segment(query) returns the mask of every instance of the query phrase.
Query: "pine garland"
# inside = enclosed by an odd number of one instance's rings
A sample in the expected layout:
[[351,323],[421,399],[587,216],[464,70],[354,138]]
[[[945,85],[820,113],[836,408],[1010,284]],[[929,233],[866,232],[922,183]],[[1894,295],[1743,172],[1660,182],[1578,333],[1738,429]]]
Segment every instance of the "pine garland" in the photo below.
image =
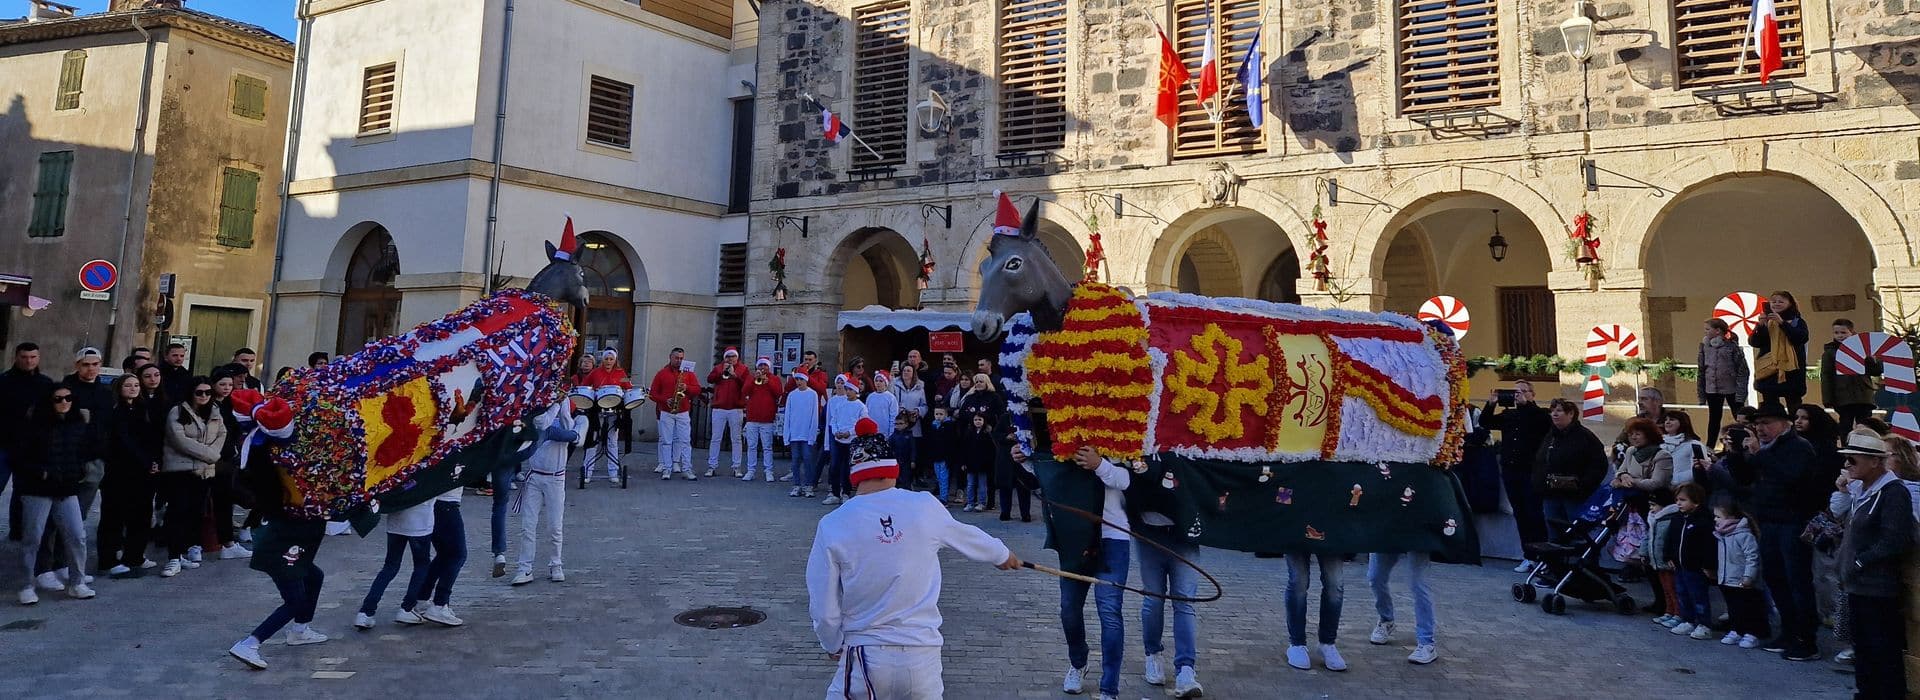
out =
[[[1558,375],[1587,375],[1587,366],[1583,359],[1542,355],[1522,356],[1502,355],[1497,357],[1477,356],[1466,360],[1469,377],[1485,369],[1491,369],[1499,373],[1533,376]],[[1610,358],[1606,366],[1614,373],[1645,374],[1648,379],[1657,381],[1670,377],[1691,381],[1699,381],[1699,370],[1695,367],[1682,367],[1680,362],[1671,358],[1650,361],[1642,359]],[[1817,366],[1806,367],[1807,381],[1819,381],[1821,372]]]

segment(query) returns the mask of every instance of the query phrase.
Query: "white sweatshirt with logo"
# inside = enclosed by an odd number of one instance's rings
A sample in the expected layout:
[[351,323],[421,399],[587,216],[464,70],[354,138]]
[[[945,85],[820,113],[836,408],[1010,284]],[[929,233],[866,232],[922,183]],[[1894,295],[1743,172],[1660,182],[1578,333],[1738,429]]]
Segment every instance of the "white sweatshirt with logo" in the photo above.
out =
[[941,617],[937,604],[942,586],[938,550],[949,546],[972,560],[993,564],[1004,563],[1011,553],[1005,544],[976,527],[956,521],[946,507],[930,494],[894,488],[854,497],[820,520],[806,570],[813,627],[823,648],[832,653],[863,645],[942,646]]

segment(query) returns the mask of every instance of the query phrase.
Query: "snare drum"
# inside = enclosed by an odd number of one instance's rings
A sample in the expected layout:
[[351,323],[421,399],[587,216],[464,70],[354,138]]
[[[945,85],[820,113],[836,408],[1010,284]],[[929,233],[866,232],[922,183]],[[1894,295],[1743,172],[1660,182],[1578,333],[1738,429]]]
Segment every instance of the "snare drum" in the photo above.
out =
[[585,410],[591,408],[594,404],[594,394],[592,388],[584,386],[577,386],[569,392],[568,399],[575,410]]
[[623,394],[624,408],[629,409],[639,408],[646,400],[647,389],[639,387],[633,387],[625,390]]
[[624,403],[622,389],[615,385],[600,386],[594,391],[595,403],[602,408],[618,408]]

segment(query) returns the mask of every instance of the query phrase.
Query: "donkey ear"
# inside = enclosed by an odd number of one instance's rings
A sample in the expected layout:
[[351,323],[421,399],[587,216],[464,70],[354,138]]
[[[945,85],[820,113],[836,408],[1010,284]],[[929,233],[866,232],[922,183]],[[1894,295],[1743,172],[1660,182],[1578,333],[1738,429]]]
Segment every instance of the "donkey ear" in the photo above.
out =
[[1021,232],[1021,238],[1025,240],[1034,240],[1037,236],[1038,226],[1040,219],[1038,212],[1039,201],[1037,198],[1030,206],[1024,217]]
[[545,247],[547,258],[551,261],[555,261],[557,249],[551,241],[543,241]]

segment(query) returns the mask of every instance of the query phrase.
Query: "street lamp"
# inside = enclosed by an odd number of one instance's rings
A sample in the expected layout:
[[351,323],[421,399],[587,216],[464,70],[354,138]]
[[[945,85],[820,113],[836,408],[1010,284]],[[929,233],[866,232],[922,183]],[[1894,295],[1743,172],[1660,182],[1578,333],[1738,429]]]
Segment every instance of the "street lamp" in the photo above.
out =
[[1585,0],[1580,0],[1576,5],[1576,13],[1558,25],[1567,51],[1577,61],[1584,63],[1591,54],[1591,43],[1595,26],[1594,21],[1587,16]]
[[1494,218],[1493,232],[1487,244],[1492,258],[1496,262],[1502,262],[1505,258],[1509,247],[1507,241],[1500,233],[1498,227],[1498,209],[1492,210]]

